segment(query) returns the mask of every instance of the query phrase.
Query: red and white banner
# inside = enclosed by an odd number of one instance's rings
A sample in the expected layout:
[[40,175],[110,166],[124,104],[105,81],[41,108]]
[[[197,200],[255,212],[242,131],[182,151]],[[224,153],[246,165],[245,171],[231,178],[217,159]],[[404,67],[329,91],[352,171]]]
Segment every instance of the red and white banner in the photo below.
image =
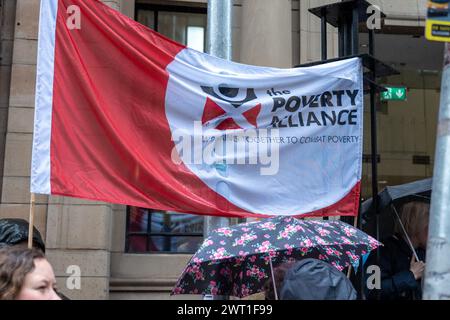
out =
[[185,47],[124,16],[96,0],[42,0],[39,36],[35,120],[31,181],[31,192],[75,197],[180,212],[223,216],[312,215],[357,215],[361,176],[363,109],[362,67],[360,59],[354,58],[306,68],[282,69],[245,65],[223,60]]

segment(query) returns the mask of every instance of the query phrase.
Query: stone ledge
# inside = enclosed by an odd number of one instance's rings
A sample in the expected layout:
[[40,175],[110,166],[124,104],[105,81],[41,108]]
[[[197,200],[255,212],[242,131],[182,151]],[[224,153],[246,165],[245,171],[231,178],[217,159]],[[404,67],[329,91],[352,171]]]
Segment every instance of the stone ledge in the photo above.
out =
[[159,291],[157,292],[165,291],[170,292],[175,285],[178,280],[174,278],[160,279],[146,279],[138,278],[140,279],[122,278],[111,278],[109,283],[110,287],[110,291],[130,292],[145,291]]

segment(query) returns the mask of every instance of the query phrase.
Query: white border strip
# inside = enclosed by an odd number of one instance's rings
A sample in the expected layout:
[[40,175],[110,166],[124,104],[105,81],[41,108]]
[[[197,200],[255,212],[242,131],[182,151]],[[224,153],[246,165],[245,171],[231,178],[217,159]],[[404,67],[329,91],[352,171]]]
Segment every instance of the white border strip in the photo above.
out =
[[50,177],[50,148],[53,96],[54,66],[55,54],[55,45],[56,25],[58,6],[58,0],[41,0],[38,45],[37,70],[35,104],[35,112],[33,145],[31,169],[31,175],[30,192],[34,193],[47,194],[51,194]]

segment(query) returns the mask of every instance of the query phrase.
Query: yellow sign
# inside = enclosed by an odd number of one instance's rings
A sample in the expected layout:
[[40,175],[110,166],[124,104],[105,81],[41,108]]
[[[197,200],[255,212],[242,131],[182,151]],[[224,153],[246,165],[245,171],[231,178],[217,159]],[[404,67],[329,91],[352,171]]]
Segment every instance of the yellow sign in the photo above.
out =
[[426,37],[428,40],[446,42],[450,42],[450,19],[449,4],[450,0],[431,0],[433,1],[428,1],[428,5],[426,27]]

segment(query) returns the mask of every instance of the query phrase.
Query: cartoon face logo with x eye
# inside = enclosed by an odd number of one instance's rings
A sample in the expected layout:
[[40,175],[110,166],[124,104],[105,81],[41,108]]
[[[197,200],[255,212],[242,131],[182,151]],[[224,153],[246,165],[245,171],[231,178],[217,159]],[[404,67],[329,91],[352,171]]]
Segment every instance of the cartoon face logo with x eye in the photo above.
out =
[[208,96],[206,100],[202,117],[202,125],[206,127],[221,130],[257,128],[257,119],[261,109],[261,103],[254,104],[248,103],[258,98],[257,97],[253,88],[249,88],[245,89],[232,87],[227,85],[220,85],[215,88],[207,86],[201,86],[201,88]]

